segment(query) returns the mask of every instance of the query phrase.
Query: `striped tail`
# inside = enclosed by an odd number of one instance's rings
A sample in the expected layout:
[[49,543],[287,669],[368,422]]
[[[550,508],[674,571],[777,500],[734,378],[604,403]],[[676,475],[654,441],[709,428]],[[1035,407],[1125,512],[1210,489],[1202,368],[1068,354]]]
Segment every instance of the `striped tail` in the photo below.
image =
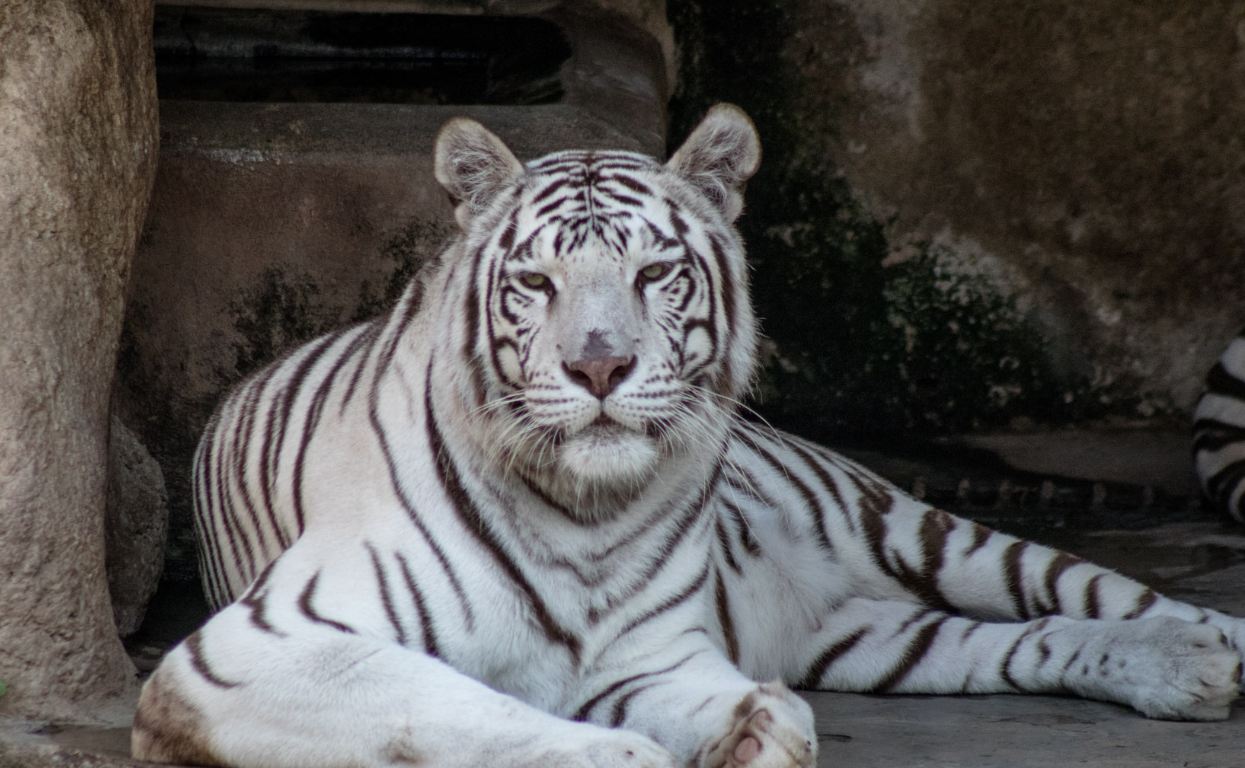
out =
[[1245,331],[1230,344],[1207,377],[1207,390],[1198,403],[1195,412],[1193,451],[1196,469],[1204,493],[1217,509],[1225,510],[1238,521],[1245,522]]

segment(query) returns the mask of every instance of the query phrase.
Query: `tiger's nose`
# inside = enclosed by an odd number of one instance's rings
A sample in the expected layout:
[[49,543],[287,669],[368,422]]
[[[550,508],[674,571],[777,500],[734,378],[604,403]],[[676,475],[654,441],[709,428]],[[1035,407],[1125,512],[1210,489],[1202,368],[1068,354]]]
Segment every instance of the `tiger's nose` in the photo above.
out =
[[602,400],[612,392],[631,373],[635,366],[636,357],[607,356],[593,359],[584,359],[569,363],[563,363],[564,369],[571,380],[590,391],[593,395]]

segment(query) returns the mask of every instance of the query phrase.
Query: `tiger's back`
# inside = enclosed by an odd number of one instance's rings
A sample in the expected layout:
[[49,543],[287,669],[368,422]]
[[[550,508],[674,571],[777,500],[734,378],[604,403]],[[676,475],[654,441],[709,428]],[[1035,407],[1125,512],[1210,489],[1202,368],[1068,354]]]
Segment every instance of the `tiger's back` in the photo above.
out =
[[[341,420],[357,396],[366,398],[376,354],[384,350],[382,339],[388,322],[382,318],[323,336],[261,369],[238,385],[216,411],[206,427],[195,455],[193,472],[194,518],[201,576],[210,604],[218,609],[235,600],[262,571],[301,536],[307,525],[305,494],[318,484],[319,478],[308,479],[306,457],[313,440],[325,423]],[[418,290],[412,285],[397,304],[400,308],[419,303]]]

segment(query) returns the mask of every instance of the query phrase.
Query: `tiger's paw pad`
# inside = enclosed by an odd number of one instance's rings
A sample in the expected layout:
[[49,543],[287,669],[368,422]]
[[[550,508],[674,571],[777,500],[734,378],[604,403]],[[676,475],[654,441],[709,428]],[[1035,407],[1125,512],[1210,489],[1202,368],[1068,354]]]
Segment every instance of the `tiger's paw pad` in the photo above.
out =
[[816,756],[816,744],[811,711],[805,702],[794,695],[780,682],[763,685],[740,701],[734,711],[735,719],[728,734],[710,749],[702,765],[706,768],[787,768],[813,766]]

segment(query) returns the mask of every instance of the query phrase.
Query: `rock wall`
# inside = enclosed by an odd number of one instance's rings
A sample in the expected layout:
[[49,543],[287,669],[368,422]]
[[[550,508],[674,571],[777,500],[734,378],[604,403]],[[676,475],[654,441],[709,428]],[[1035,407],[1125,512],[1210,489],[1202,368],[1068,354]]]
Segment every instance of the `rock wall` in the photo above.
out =
[[758,298],[774,348],[766,379],[767,413],[789,423],[814,421],[826,433],[916,429],[935,431],[1022,428],[1034,424],[1171,423],[1186,418],[1208,366],[1245,319],[1245,152],[1240,130],[1245,108],[1245,6],[1220,0],[1196,4],[1095,0],[1079,3],[969,3],[962,0],[788,0],[784,2],[677,0],[670,8],[682,56],[675,122],[685,127],[713,100],[734,100],[755,116],[767,156],[749,192],[750,215],[743,222],[755,260]]
[[168,522],[167,492],[161,467],[139,440],[136,434],[113,415],[110,421],[108,453],[108,477],[105,523],[105,565],[114,619],[119,635],[125,638],[138,630],[142,623],[148,603],[156,591],[162,575]]
[[0,5],[0,306],[4,307],[5,328],[0,337],[0,632],[0,680],[7,684],[0,711],[46,717],[82,716],[133,690],[133,670],[116,635],[104,571],[104,520],[110,391],[132,256],[142,223],[156,160],[156,107],[150,41],[151,1],[44,0]]

